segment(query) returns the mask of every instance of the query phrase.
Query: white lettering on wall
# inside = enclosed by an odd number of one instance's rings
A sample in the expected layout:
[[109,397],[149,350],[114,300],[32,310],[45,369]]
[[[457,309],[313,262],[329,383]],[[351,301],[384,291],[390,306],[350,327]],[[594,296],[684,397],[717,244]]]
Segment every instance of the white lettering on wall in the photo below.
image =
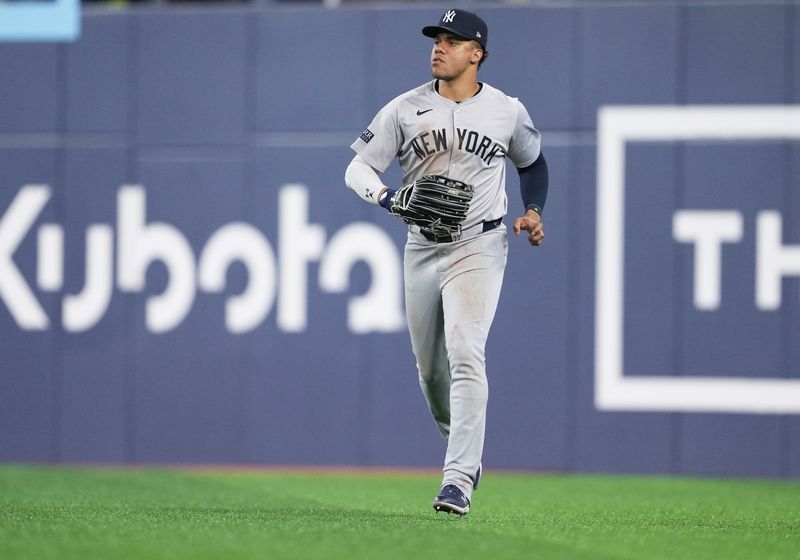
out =
[[[739,243],[743,236],[743,219],[740,212],[729,210],[679,210],[673,216],[673,236],[676,241],[694,245],[694,304],[698,310],[713,310],[720,307],[721,284],[723,275],[722,252],[722,243]],[[758,214],[756,223],[755,302],[759,310],[770,311],[779,309],[782,301],[782,279],[787,276],[800,276],[800,245],[784,245],[782,241],[782,217],[778,211],[763,211]]]
[[27,330],[43,330],[49,328],[49,319],[14,262],[13,255],[51,196],[50,189],[45,185],[27,185],[20,190],[0,220],[0,297],[20,327]]
[[786,246],[782,244],[782,218],[779,212],[773,211],[761,211],[757,217],[757,255],[756,278],[756,302],[759,309],[764,310],[775,310],[780,308],[782,299],[781,287],[783,276],[800,276],[800,244]]
[[673,236],[676,241],[694,244],[694,303],[696,308],[702,310],[713,310],[719,308],[720,302],[722,267],[722,243],[735,243],[741,240],[743,229],[742,215],[738,211],[682,210],[675,213],[673,217]]
[[[323,292],[339,294],[347,292],[350,270],[358,261],[366,262],[371,274],[371,284],[366,293],[350,297],[346,322],[352,333],[389,332],[404,329],[402,305],[402,273],[398,249],[385,231],[372,224],[355,222],[335,233],[326,247],[326,228],[309,222],[309,190],[302,184],[283,185],[278,194],[278,256],[266,236],[251,224],[233,221],[213,231],[196,256],[186,236],[171,223],[147,220],[145,187],[138,185],[122,185],[117,194],[116,246],[112,224],[91,224],[87,227],[83,285],[79,293],[62,295],[62,327],[69,332],[84,332],[98,325],[113,300],[116,272],[116,287],[123,293],[144,293],[149,265],[161,262],[167,270],[167,283],[161,294],[146,297],[144,322],[151,333],[165,333],[179,326],[187,317],[196,301],[198,288],[203,293],[223,293],[228,271],[234,263],[241,263],[247,272],[247,284],[241,293],[226,298],[224,322],[229,333],[244,333],[261,326],[277,303],[276,324],[284,332],[303,332],[308,324],[309,264],[320,262],[318,285]],[[22,187],[0,218],[0,298],[20,328],[27,330],[47,330],[51,322],[13,258],[16,251],[34,226],[52,195],[47,185],[27,185]],[[36,285],[44,292],[59,292],[64,288],[64,230],[61,224],[42,223],[36,234]]]
[[109,306],[113,291],[113,229],[107,224],[94,224],[88,227],[86,245],[85,279],[83,290],[77,295],[69,295],[64,296],[62,311],[64,328],[70,332],[81,332],[92,328],[102,318]]
[[279,203],[279,222],[280,286],[281,296],[278,303],[278,327],[288,332],[299,332],[305,330],[307,323],[307,296],[308,290],[307,267],[308,263],[319,259],[324,249],[325,233],[323,226],[308,224],[308,191],[301,185],[290,184],[282,188]]
[[122,187],[118,195],[118,287],[125,292],[140,292],[144,290],[147,267],[152,263],[159,260],[166,266],[169,278],[166,289],[160,295],[148,297],[146,305],[146,325],[150,331],[158,333],[172,330],[183,321],[192,306],[195,295],[194,269],[195,265],[193,252],[184,235],[172,225],[160,222],[146,223],[145,214],[145,190],[140,186],[128,185]]
[[233,262],[238,261],[244,264],[248,273],[248,285],[240,295],[229,297],[226,302],[225,325],[231,333],[244,333],[256,328],[268,315],[273,305],[276,291],[276,260],[274,252],[268,240],[254,227],[245,223],[230,223],[217,230],[208,241],[201,255],[199,266],[199,287],[206,292],[222,292],[225,287],[226,272]]
[[352,332],[358,333],[396,331],[404,327],[405,322],[400,295],[402,291],[402,273],[399,256],[393,243],[380,228],[371,224],[361,223],[350,225],[342,229],[331,239],[327,253],[321,264],[320,271],[320,287],[324,290],[333,293],[340,293],[347,290],[350,270],[357,261],[364,261],[369,265],[372,278],[370,289],[364,294],[351,299],[348,308],[348,326]]

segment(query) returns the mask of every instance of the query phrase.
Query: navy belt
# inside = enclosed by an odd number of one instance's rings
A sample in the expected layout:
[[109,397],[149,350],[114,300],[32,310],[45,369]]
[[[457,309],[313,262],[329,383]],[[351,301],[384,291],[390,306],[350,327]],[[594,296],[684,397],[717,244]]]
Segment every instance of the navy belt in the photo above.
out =
[[[439,243],[447,243],[459,240],[459,239],[463,238],[461,233],[456,234],[454,235],[449,233],[445,234],[437,235],[430,231],[424,229],[420,229],[420,232],[427,240]],[[495,219],[497,220],[486,221],[482,223],[482,228],[479,233],[484,233],[497,228],[502,222],[502,218]],[[471,228],[470,230],[478,228]]]

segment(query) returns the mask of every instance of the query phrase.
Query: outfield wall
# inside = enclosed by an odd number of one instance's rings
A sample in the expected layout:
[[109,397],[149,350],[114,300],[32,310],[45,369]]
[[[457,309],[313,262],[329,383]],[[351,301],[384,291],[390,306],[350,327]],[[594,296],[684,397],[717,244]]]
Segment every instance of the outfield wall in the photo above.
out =
[[[0,43],[0,460],[17,462],[194,463],[439,466],[444,448],[420,394],[402,311],[401,266],[403,226],[347,191],[342,180],[352,142],[386,100],[429,79],[428,42],[418,30],[436,19],[444,6],[323,9],[259,6],[83,12],[80,39],[73,43]],[[544,246],[533,251],[524,240],[512,240],[503,294],[487,350],[490,396],[485,465],[513,469],[797,477],[800,473],[800,7],[792,4],[555,6],[507,7],[470,3],[490,24],[489,57],[480,77],[525,102],[542,133],[551,175]],[[521,208],[514,172],[508,190],[513,211]],[[387,173],[390,184],[400,178],[396,166]]]

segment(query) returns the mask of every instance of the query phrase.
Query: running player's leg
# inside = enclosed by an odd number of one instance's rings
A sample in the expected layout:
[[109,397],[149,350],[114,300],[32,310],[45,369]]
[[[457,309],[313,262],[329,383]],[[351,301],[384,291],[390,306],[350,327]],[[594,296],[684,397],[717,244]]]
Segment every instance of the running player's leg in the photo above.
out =
[[432,415],[442,436],[447,439],[450,428],[450,370],[445,343],[443,314],[440,288],[441,284],[437,261],[437,246],[428,244],[416,244],[410,241],[405,248],[404,264],[406,313],[411,342],[417,365],[420,385]]
[[444,483],[456,484],[470,499],[475,475],[480,464],[483,450],[488,389],[485,366],[485,348],[488,335],[496,310],[503,279],[507,252],[506,228],[502,227],[462,242],[448,258],[452,263],[452,272],[442,292],[447,351],[451,372],[450,395],[450,433],[444,468]]

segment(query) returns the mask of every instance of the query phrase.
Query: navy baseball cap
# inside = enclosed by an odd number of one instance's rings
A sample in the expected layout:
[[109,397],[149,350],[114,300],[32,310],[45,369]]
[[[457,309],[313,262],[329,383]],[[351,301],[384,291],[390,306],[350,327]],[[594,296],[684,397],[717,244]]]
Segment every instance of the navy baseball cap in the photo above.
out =
[[426,36],[435,38],[438,33],[449,32],[460,37],[478,42],[485,51],[488,37],[488,29],[485,21],[476,14],[462,9],[449,9],[442,15],[438,24],[433,26],[427,26],[422,29],[422,33]]

